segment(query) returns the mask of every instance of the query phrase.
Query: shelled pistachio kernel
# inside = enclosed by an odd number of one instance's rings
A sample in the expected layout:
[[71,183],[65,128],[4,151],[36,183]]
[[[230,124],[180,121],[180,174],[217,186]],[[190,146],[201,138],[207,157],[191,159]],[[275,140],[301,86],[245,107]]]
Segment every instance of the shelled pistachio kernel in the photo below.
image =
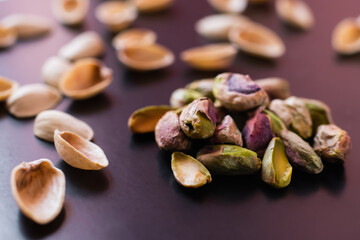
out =
[[199,92],[194,90],[182,88],[178,88],[180,89],[177,89],[171,94],[170,99],[170,105],[175,108],[179,108],[189,104],[195,100],[204,96]]
[[230,115],[226,115],[222,120],[216,127],[214,134],[210,139],[210,142],[214,144],[234,144],[239,146],[243,146],[243,142],[241,133],[238,129],[233,119]]
[[285,151],[285,147],[280,138],[277,137],[272,139],[267,148],[264,155],[262,163],[262,168],[261,177],[263,181],[272,186],[276,188],[283,188],[289,185],[291,179],[292,171],[292,167],[289,163]]
[[196,188],[200,187],[212,181],[211,174],[202,163],[190,156],[180,152],[173,152],[171,162],[171,167],[175,178],[178,183],[185,187]]

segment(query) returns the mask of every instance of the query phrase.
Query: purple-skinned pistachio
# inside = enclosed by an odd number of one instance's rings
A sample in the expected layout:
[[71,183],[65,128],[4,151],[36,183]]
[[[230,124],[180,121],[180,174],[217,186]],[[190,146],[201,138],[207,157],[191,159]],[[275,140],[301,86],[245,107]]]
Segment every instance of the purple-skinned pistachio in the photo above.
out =
[[231,73],[222,73],[215,78],[215,82],[213,92],[216,99],[219,100],[224,107],[230,110],[241,111],[246,111],[265,104],[268,98],[267,93],[248,76],[246,75]]
[[227,115],[226,115],[218,126],[217,126],[213,136],[210,138],[210,142],[216,144],[226,144],[224,143],[239,145],[237,146],[242,146],[243,144],[241,132],[238,129],[234,121],[231,116]]

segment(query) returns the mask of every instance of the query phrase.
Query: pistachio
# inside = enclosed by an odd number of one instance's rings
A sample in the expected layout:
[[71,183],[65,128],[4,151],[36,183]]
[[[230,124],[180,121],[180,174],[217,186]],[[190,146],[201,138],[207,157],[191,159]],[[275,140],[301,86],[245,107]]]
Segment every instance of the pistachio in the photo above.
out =
[[59,111],[55,110],[48,110],[42,112],[35,118],[33,131],[34,131],[35,136],[47,141],[52,142],[54,141],[54,132],[57,128],[60,131],[71,131],[88,140],[92,140],[94,133],[92,129],[89,125],[82,121],[64,112]]
[[251,174],[259,170],[261,166],[261,160],[258,158],[256,153],[250,150],[234,145],[211,145],[203,148],[199,151],[197,155],[197,159],[213,174],[226,175],[240,175]]
[[232,73],[224,73],[219,75],[215,78],[215,82],[213,91],[214,95],[220,102],[224,107],[230,110],[241,111],[245,111],[257,107],[266,103],[267,99],[267,95],[265,91],[254,82],[253,82],[249,76],[245,75],[238,74]]
[[302,138],[306,139],[312,136],[312,122],[310,113],[306,107],[304,102],[299,98],[295,97],[291,97],[287,99],[286,98],[285,103],[290,109],[292,116],[292,121],[290,125],[290,129],[292,130],[302,137]]
[[314,17],[312,12],[310,8],[304,1],[300,0],[276,0],[275,4],[276,8],[277,15],[286,23],[291,25],[292,26],[305,30],[310,29],[314,24]]
[[316,174],[320,173],[323,169],[323,164],[320,157],[316,154],[312,147],[299,136],[291,131],[284,130],[280,132],[280,136],[285,146],[286,154],[291,164],[296,167],[309,173]]
[[234,121],[230,115],[226,115],[220,123],[216,128],[214,134],[210,139],[210,142],[214,144],[234,144],[240,146],[244,145],[243,144],[241,132],[238,129]]
[[11,95],[7,100],[7,108],[10,113],[16,117],[21,118],[32,117],[45,110],[49,109],[53,107],[61,100],[61,96],[58,91],[54,88],[46,85],[40,84],[28,84],[22,86]]
[[91,31],[87,31],[80,34],[59,50],[59,56],[71,60],[76,60],[82,58],[93,57],[97,57],[103,54],[105,50],[105,44],[101,37],[98,33]]
[[108,166],[108,160],[102,149],[97,145],[82,137],[72,132],[66,131],[60,132],[62,131],[54,130],[54,142],[56,150],[60,156],[65,162],[73,167],[86,170],[98,170]]
[[81,24],[84,20],[88,12],[90,4],[90,0],[52,0],[52,10],[53,14],[58,21],[63,24],[68,25],[76,25]]
[[100,61],[95,59],[87,58],[78,60],[74,63],[70,70],[67,71],[61,78],[59,85],[59,87],[62,93],[67,96],[74,99],[84,99],[89,98],[98,94],[103,91],[109,86],[113,79],[113,75],[112,70],[103,65]]
[[190,156],[180,152],[174,152],[172,155],[171,166],[174,176],[177,182],[183,186],[193,188],[198,188],[212,181],[211,174],[202,163]]
[[347,55],[351,55],[360,52],[360,18],[358,17],[356,18],[347,18],[338,23],[335,28],[332,35],[332,45],[335,51],[336,51],[341,54]]
[[200,92],[194,90],[182,88],[178,88],[180,89],[176,89],[171,95],[170,100],[170,105],[175,108],[179,108],[182,107],[203,96]]
[[248,0],[208,0],[209,4],[216,10],[221,12],[234,13],[239,13],[243,12],[246,8],[247,6]]
[[117,32],[127,27],[135,20],[137,16],[137,12],[135,4],[131,1],[108,1],[100,3],[95,10],[95,15],[98,21],[104,24],[110,31]]
[[270,77],[272,78],[268,78],[256,80],[254,82],[264,89],[270,98],[271,99],[285,99],[291,96],[290,92],[289,85],[288,81],[285,80],[280,78],[274,77]]
[[129,46],[146,45],[150,45],[155,43],[157,39],[157,36],[155,32],[151,30],[142,28],[134,28],[132,29],[126,30],[122,32],[121,32],[115,36],[112,42],[113,47],[117,50],[122,50],[124,47]]
[[292,167],[289,163],[285,151],[285,147],[283,143],[280,138],[277,137],[272,139],[267,148],[262,162],[261,175],[262,180],[268,184],[276,188],[283,188],[289,185],[291,179],[292,171]]
[[272,133],[276,136],[280,136],[280,132],[283,130],[287,130],[287,128],[281,119],[272,112],[268,110],[263,110],[263,111],[268,118],[270,122],[271,130]]
[[222,70],[228,68],[233,62],[235,58],[237,51],[235,47],[230,44],[226,43],[218,43],[216,44],[209,44],[204,46],[192,48],[187,50],[183,51],[180,56],[182,61],[183,61],[190,66],[195,69],[213,71],[218,70]]
[[215,101],[215,98],[213,94],[214,79],[212,78],[210,79],[206,79],[196,80],[186,85],[185,88],[188,89],[194,90],[201,93],[204,96],[209,98],[213,101]]
[[329,124],[327,125],[321,125],[318,127],[316,135],[314,139],[314,149],[319,156],[324,160],[334,163],[345,163],[351,148],[351,141],[350,137],[346,131],[333,124]]
[[19,85],[17,82],[4,77],[0,76],[0,102],[7,99],[14,91],[16,91]]
[[176,111],[167,111],[157,123],[155,129],[155,139],[159,148],[169,151],[183,151],[185,152],[190,150],[192,146],[192,142],[184,133],[181,129],[178,115]]
[[11,27],[7,26],[1,22],[0,23],[0,49],[2,48],[6,48],[11,46],[14,45],[17,39],[17,35],[15,29]]
[[293,120],[293,117],[291,112],[291,108],[287,106],[287,105],[283,100],[277,99],[273,99],[270,104],[269,109],[277,115],[282,121],[285,125],[288,128]]
[[146,13],[153,12],[161,11],[168,8],[172,5],[173,1],[174,0],[135,0],[136,8],[137,6],[138,11]]
[[56,168],[50,160],[46,159],[40,159],[30,162],[23,162],[13,169],[11,175],[11,187],[13,196],[23,214],[38,224],[46,224],[50,222],[58,216],[63,206],[65,193],[65,178],[64,174],[60,169]]
[[155,70],[159,69],[164,68],[170,65],[174,62],[174,57],[173,53],[169,49],[157,44],[153,44],[149,45],[126,46],[121,50],[117,52],[118,60],[128,67],[136,70],[143,71]]
[[195,100],[183,109],[180,115],[180,127],[188,137],[196,139],[203,139],[211,137],[215,131],[217,120],[217,113],[215,108],[211,100],[205,97]]
[[130,130],[134,133],[143,133],[154,132],[155,130],[156,125],[165,113],[173,109],[172,107],[165,105],[160,105],[156,106],[149,106],[141,108],[132,113],[128,120],[128,126]]
[[61,78],[71,67],[71,63],[67,60],[63,58],[55,56],[53,56],[46,60],[46,61],[43,65],[41,70],[41,74],[44,81],[48,84],[54,87],[58,88]]

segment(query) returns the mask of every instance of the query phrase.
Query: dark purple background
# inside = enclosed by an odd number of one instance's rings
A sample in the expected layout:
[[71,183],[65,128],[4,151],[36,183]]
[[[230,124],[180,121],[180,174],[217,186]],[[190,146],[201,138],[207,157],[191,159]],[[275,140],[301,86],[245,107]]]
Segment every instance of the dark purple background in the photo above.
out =
[[[52,145],[33,137],[33,119],[20,120],[7,115],[4,104],[0,105],[0,239],[10,239],[48,237],[59,239],[316,239],[358,239],[360,234],[360,178],[359,117],[360,55],[348,58],[336,56],[331,47],[331,33],[335,24],[345,17],[359,15],[360,4],[359,0],[333,1],[324,0],[308,1],[316,16],[316,28],[304,33],[287,28],[276,17],[273,6],[248,9],[246,15],[272,28],[284,39],[287,49],[286,55],[275,62],[268,62],[240,54],[229,71],[249,74],[253,79],[271,76],[280,76],[289,80],[294,95],[324,100],[331,108],[336,123],[350,133],[353,141],[353,149],[347,164],[341,169],[326,166],[322,174],[315,176],[294,172],[290,186],[283,190],[273,190],[262,182],[258,175],[243,177],[213,177],[213,182],[202,189],[190,190],[180,187],[174,180],[170,167],[170,155],[159,151],[153,139],[153,135],[133,136],[127,128],[127,118],[135,109],[152,104],[166,104],[172,91],[195,79],[215,76],[216,73],[204,73],[191,70],[178,60],[166,70],[149,73],[138,73],[127,70],[118,62],[110,43],[112,36],[93,16],[93,9],[100,1],[92,1],[90,13],[81,29],[66,28],[54,22],[54,30],[51,35],[33,40],[21,41],[11,48],[0,52],[0,74],[16,80],[22,84],[41,82],[40,69],[46,59],[56,54],[59,48],[82,30],[89,29],[98,31],[108,44],[105,63],[114,70],[114,81],[103,94],[85,101],[73,101],[65,98],[56,108],[67,112],[89,123],[95,131],[95,142],[103,148],[110,162],[109,168],[99,171],[83,171],[70,167],[61,160]],[[66,195],[64,209],[55,221],[46,226],[38,226],[21,214],[11,194],[10,183],[11,169],[22,161],[32,161],[40,158],[50,158],[66,174]],[[177,57],[183,49],[207,43],[194,32],[194,22],[201,17],[214,13],[206,1],[177,0],[170,10],[160,14],[139,16],[133,26],[154,29],[158,34],[159,42],[172,49]],[[0,3],[0,17],[16,12],[40,14],[52,18],[48,0],[7,0]]]

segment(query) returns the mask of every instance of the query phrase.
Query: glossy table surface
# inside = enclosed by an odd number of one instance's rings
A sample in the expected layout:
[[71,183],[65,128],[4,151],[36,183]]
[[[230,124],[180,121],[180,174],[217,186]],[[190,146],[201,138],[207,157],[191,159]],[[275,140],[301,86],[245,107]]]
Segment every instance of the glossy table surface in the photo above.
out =
[[[94,17],[93,11],[99,0],[91,1],[91,10],[81,28],[68,28],[57,23],[52,17],[48,0],[6,0],[0,2],[0,17],[16,12],[38,14],[49,17],[53,22],[54,30],[50,35],[37,39],[18,42],[14,47],[0,51],[0,74],[16,80],[22,84],[41,82],[40,68],[46,59],[56,54],[60,47],[81,31],[90,29],[99,32],[108,44],[103,61],[114,70],[114,81],[104,93],[85,101],[73,101],[66,98],[55,108],[67,112],[87,122],[95,131],[94,142],[103,148],[110,162],[109,167],[100,171],[84,171],[73,168],[63,162],[52,145],[33,136],[33,119],[17,119],[7,114],[4,103],[0,105],[0,239],[42,238],[61,239],[316,239],[358,239],[360,216],[360,163],[357,159],[360,155],[359,107],[360,97],[360,56],[341,57],[333,52],[330,41],[333,28],[342,18],[359,15],[360,2],[356,0],[332,1],[308,1],[315,14],[316,24],[310,32],[299,32],[284,26],[275,15],[273,3],[266,7],[250,7],[245,14],[277,32],[285,42],[287,51],[283,58],[270,62],[240,54],[228,71],[248,74],[254,79],[278,75],[289,80],[293,95],[320,99],[330,106],[336,123],[349,132],[353,142],[353,148],[348,162],[341,168],[326,166],[321,174],[314,176],[295,171],[290,186],[282,190],[273,190],[262,182],[259,175],[235,177],[213,177],[213,182],[207,186],[196,190],[185,189],[176,184],[170,168],[170,154],[159,151],[152,134],[135,136],[127,129],[127,118],[136,109],[151,104],[167,104],[171,92],[195,79],[215,76],[217,72],[202,72],[191,70],[177,58],[175,64],[163,70],[147,73],[139,73],[128,70],[117,61],[115,52],[110,43],[113,36]],[[59,216],[48,225],[39,226],[22,215],[11,194],[10,175],[12,168],[23,161],[32,161],[40,158],[50,158],[56,166],[64,171],[66,178],[66,194],[64,208]],[[193,26],[198,18],[215,13],[206,1],[175,0],[174,5],[167,11],[157,14],[140,15],[133,26],[152,29],[158,33],[159,42],[173,50],[176,56],[184,49],[209,42],[196,34]]]

